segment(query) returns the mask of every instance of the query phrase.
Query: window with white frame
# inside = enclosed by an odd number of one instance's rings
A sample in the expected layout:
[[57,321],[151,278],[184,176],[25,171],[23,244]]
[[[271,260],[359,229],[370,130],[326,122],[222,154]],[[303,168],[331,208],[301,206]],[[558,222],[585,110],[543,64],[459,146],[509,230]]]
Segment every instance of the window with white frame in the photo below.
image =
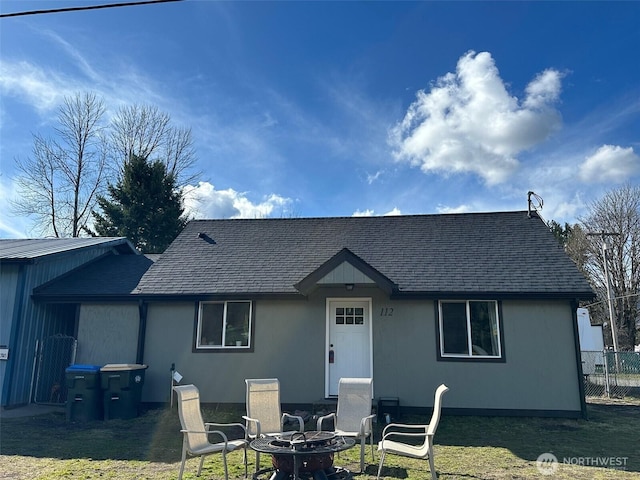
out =
[[251,331],[252,305],[251,301],[230,301],[210,302],[199,302],[197,326],[196,348],[203,349],[228,349],[238,349],[251,347]]
[[440,356],[445,357],[499,358],[502,356],[500,335],[498,302],[494,301],[440,301],[439,306],[439,320]]

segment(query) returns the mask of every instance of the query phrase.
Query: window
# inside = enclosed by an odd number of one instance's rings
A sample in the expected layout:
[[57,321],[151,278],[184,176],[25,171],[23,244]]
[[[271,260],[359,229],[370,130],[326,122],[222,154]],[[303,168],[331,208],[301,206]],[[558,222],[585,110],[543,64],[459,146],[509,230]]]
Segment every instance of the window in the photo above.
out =
[[196,340],[196,349],[218,349],[222,348],[236,349],[249,348],[251,344],[251,331],[252,305],[250,301],[230,301],[226,302],[200,302],[198,314]]
[[439,321],[440,355],[444,357],[459,357],[498,358],[502,356],[500,339],[498,305],[496,301],[442,301],[439,305]]
[[364,308],[360,307],[337,307],[335,311],[335,323],[338,325],[364,325]]

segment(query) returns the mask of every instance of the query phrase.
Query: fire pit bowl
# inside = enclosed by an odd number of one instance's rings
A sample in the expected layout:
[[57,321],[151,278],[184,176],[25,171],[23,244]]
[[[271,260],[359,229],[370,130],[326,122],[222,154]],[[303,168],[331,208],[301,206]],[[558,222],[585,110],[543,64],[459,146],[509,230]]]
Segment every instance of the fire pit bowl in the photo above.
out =
[[250,446],[254,450],[272,455],[272,462],[275,472],[271,478],[273,480],[285,480],[292,479],[296,480],[302,477],[306,478],[311,477],[315,480],[324,480],[330,478],[344,478],[345,470],[333,466],[334,457],[335,453],[352,447],[355,443],[355,439],[338,436],[332,432],[322,431],[314,431],[310,432],[297,432],[271,437],[259,438],[251,442]]
[[279,436],[271,440],[271,445],[288,448],[296,452],[307,452],[307,455],[298,455],[296,459],[291,453],[277,454],[272,454],[272,464],[278,470],[288,473],[294,473],[295,469],[295,463],[297,463],[299,472],[312,472],[320,470],[327,470],[333,467],[334,452],[331,448],[337,441],[334,432],[318,431],[305,433],[296,432],[289,434]]

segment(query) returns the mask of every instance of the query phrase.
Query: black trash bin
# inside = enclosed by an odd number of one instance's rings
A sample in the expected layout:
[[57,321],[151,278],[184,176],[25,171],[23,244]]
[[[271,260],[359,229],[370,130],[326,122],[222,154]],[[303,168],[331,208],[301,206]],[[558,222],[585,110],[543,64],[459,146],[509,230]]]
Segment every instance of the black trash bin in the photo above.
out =
[[65,371],[67,392],[66,411],[66,415],[67,421],[76,420],[82,421],[99,420],[103,419],[103,400],[100,379],[100,365],[84,365],[76,364],[68,367]]
[[400,418],[400,405],[398,397],[379,397],[377,404],[377,412],[378,420],[381,424],[385,423],[389,423],[393,421],[397,422]]
[[107,364],[100,369],[101,377],[101,387],[103,391],[104,420],[117,419],[128,419],[138,417],[141,398],[142,387],[144,383],[145,371],[148,365],[134,364]]

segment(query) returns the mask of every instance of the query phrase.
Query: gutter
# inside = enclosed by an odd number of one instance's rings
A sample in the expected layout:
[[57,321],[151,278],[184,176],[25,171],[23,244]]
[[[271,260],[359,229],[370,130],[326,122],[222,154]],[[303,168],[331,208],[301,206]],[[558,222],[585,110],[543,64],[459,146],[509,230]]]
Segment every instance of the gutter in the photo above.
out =
[[576,299],[571,302],[573,328],[574,332],[574,351],[576,356],[577,376],[578,385],[582,418],[586,420],[588,419],[586,400],[585,396],[584,377],[582,366],[582,360],[580,346],[577,314],[577,310],[579,303],[577,299]]
[[139,311],[139,321],[138,340],[136,358],[136,364],[144,364],[144,351],[146,336],[146,330],[148,309],[148,305],[144,300],[140,300],[138,305]]
[[452,299],[463,299],[468,300],[481,299],[504,300],[568,300],[575,301],[576,299],[589,300],[595,297],[594,292],[517,292],[495,291],[477,291],[473,292],[469,291],[442,291],[420,292],[404,292],[400,291],[390,295],[390,300],[400,300],[404,299],[425,300]]

